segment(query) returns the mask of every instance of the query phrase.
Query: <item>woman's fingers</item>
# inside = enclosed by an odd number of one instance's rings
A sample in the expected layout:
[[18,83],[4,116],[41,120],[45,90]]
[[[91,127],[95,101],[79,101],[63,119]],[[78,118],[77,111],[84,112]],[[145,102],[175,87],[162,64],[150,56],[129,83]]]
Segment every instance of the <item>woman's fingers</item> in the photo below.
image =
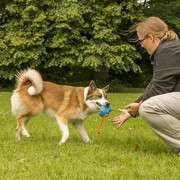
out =
[[119,127],[126,121],[126,118],[122,118],[120,115],[117,120],[116,118],[113,122],[113,123]]
[[128,111],[123,109],[122,111],[121,109],[122,113],[118,116],[114,117],[112,120],[113,124],[118,125],[119,128],[125,121],[131,117],[131,116],[128,112]]
[[120,117],[121,116],[116,116],[118,117],[114,117],[112,120],[113,123],[116,124],[120,123],[122,121]]
[[117,123],[121,121],[119,116],[117,116],[113,118],[112,121],[113,123]]

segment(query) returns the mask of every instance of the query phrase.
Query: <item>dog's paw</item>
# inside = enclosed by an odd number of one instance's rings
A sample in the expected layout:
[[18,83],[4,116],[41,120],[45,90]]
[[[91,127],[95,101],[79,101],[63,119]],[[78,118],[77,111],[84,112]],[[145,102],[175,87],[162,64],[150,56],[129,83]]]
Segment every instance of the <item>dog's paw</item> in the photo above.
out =
[[57,144],[60,145],[64,145],[66,143],[63,141],[61,141]]
[[92,144],[93,143],[92,140],[87,140],[89,141],[84,141],[85,144]]
[[27,130],[25,129],[22,130],[22,135],[28,138],[29,136],[30,138],[30,136]]

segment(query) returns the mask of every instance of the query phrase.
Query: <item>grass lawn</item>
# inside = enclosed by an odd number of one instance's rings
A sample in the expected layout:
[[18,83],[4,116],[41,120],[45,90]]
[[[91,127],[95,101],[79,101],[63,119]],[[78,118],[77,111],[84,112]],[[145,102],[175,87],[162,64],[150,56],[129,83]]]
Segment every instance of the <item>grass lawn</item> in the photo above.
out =
[[31,137],[22,139],[19,143],[15,141],[15,133],[16,123],[15,118],[10,115],[10,92],[1,91],[0,94],[0,174],[0,180],[27,180],[31,179],[36,180],[91,180],[137,180],[176,180],[180,179],[180,158],[176,157],[169,149],[151,130],[142,119],[131,119],[119,129],[111,123],[111,118],[119,113],[117,108],[121,108],[138,97],[141,93],[127,93],[109,94],[109,98],[112,104],[113,109],[99,136],[96,135],[95,130],[99,123],[101,118],[96,114],[89,117],[85,123],[85,126],[92,141],[89,145],[83,143],[72,126],[70,124],[70,137],[65,145],[58,145],[61,135],[55,122],[45,115],[42,114],[34,118],[29,122],[28,127]]

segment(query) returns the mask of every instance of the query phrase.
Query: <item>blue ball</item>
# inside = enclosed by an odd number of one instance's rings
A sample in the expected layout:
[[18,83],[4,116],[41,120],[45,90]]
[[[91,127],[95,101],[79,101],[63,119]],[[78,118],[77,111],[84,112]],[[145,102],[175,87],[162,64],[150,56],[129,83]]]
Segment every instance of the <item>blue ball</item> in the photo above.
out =
[[102,117],[108,114],[112,111],[112,108],[110,106],[104,105],[100,107],[99,115]]

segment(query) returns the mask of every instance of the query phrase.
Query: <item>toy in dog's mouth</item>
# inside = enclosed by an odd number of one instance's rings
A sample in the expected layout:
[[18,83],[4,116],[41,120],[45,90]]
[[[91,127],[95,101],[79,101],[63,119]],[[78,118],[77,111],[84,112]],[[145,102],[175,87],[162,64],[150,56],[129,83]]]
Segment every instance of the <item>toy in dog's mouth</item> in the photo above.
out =
[[107,117],[112,110],[111,106],[109,105],[111,104],[106,104],[108,105],[104,105],[100,106],[99,114],[102,118],[101,117],[101,122],[100,123],[96,129],[96,134],[100,134],[100,130],[102,129],[103,125],[103,124],[105,121],[106,119],[107,121]]
[[103,117],[108,115],[112,110],[111,106],[108,104],[106,105],[100,106],[99,113],[100,116]]

